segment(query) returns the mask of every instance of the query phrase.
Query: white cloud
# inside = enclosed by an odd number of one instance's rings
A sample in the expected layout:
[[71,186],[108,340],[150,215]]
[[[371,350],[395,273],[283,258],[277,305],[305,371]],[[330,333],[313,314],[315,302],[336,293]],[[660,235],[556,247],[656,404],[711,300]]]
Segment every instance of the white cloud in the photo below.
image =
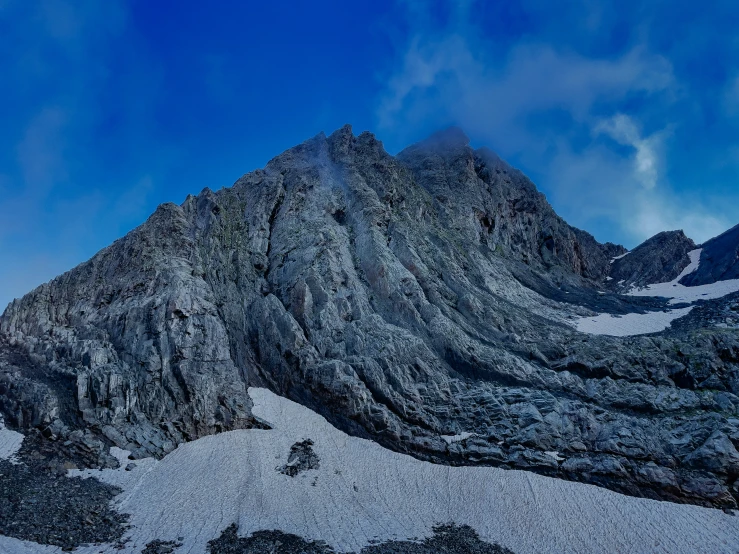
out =
[[682,229],[691,238],[699,244],[723,232],[733,224],[719,214],[712,213],[704,206],[699,203],[690,206],[676,199],[675,195],[652,191],[638,194],[629,205],[634,207],[631,223],[632,236],[641,240],[652,236],[661,231]]
[[[667,142],[675,127],[669,120],[658,131],[645,134],[638,114],[623,110],[634,97],[663,107],[682,94],[669,60],[650,51],[644,44],[636,44],[619,56],[607,58],[588,57],[562,47],[525,37],[501,53],[500,46],[484,40],[471,19],[461,22],[457,16],[441,31],[428,24],[418,27],[398,57],[397,64],[378,103],[378,123],[404,141],[419,138],[416,129],[428,129],[430,121],[439,125],[459,124],[476,142],[487,144],[540,176],[539,185],[547,192],[555,208],[571,223],[589,230],[610,229],[613,236],[598,236],[602,240],[624,240],[633,245],[660,231],[681,228],[699,243],[731,226],[731,222],[702,205],[700,199],[687,199],[670,187]],[[590,32],[602,14],[592,10],[580,23]],[[547,116],[558,122],[549,126]],[[412,21],[425,21],[429,18],[417,17]]]
[[658,166],[659,162],[659,151],[661,147],[662,133],[655,134],[649,137],[643,138],[640,130],[634,119],[624,114],[619,113],[610,118],[597,123],[594,130],[597,133],[604,133],[622,145],[633,147],[635,151],[633,163],[635,178],[647,189],[653,189],[657,184],[659,176]]
[[[700,198],[687,199],[674,192],[666,183],[650,188],[646,187],[635,175],[635,158],[623,158],[602,143],[593,143],[584,150],[576,152],[562,139],[557,145],[557,154],[547,168],[547,182],[554,191],[551,200],[566,219],[586,229],[590,229],[600,222],[607,221],[622,229],[623,239],[630,248],[661,231],[681,229],[699,244],[732,226],[732,222],[720,213],[703,204]],[[604,240],[610,237],[599,237]]]
[[512,149],[525,147],[531,137],[525,131],[522,119],[533,113],[549,110],[564,110],[577,121],[585,121],[595,103],[618,99],[631,92],[650,93],[669,89],[674,83],[670,64],[662,57],[649,54],[642,48],[635,48],[617,59],[589,59],[570,52],[562,52],[547,44],[522,43],[511,49],[503,63],[485,58],[487,45],[477,39],[468,37],[454,31],[440,38],[417,35],[410,43],[395,74],[391,77],[378,109],[380,126],[395,130],[414,125],[430,117],[455,121],[471,133],[490,133],[495,130],[503,131]]

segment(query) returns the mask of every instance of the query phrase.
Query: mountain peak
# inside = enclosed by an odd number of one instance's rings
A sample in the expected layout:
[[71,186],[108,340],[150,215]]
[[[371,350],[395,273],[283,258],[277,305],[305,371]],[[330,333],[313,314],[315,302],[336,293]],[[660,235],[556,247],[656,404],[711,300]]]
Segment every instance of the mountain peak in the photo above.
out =
[[[739,388],[733,372],[739,363],[739,340],[733,330],[707,326],[702,312],[734,326],[733,308],[704,304],[659,339],[632,337],[666,329],[632,321],[665,322],[667,302],[606,292],[605,283],[650,276],[645,285],[680,273],[695,245],[679,232],[670,232],[622,257],[622,248],[603,244],[561,219],[525,175],[508,167],[489,149],[473,150],[459,128],[446,129],[392,158],[369,131],[357,136],[346,126],[291,148],[228,188],[189,197],[183,205],[164,204],[143,224],[83,264],[14,302],[0,319],[0,417],[64,448],[58,456],[85,451],[96,466],[105,466],[111,441],[137,459],[165,455],[182,443],[208,434],[265,426],[249,391],[260,386],[315,407],[330,423],[398,450],[438,463],[498,464],[591,483],[642,496],[735,508],[736,452],[730,440],[739,429],[728,417]],[[684,446],[675,447],[674,436],[688,436]],[[720,249],[730,263],[734,252],[727,246]],[[664,488],[665,474],[680,487]],[[605,319],[611,328],[592,331]]]

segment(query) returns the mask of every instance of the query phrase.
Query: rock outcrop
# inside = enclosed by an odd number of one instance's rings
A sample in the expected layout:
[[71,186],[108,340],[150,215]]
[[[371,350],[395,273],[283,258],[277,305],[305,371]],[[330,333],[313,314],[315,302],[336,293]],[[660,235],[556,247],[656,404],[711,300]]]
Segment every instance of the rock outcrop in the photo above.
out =
[[724,507],[735,507],[739,496],[739,335],[729,328],[688,328],[651,336],[620,338],[579,334],[568,321],[577,316],[664,306],[664,300],[622,297],[598,291],[624,247],[598,243],[593,237],[564,223],[527,178],[486,149],[472,150],[463,134],[453,129],[391,157],[370,132],[356,136],[347,126],[327,137],[322,134],[276,157],[263,169],[245,175],[230,188],[189,196],[182,205],[163,204],[145,223],[86,262],[10,304],[0,320],[0,408],[8,425],[41,430],[51,440],[65,440],[80,431],[133,452],[134,457],[165,454],[183,441],[224,430],[263,425],[252,414],[248,386],[264,386],[316,410],[344,430],[402,452],[442,463],[502,465],[593,483],[634,495]]
[[668,282],[678,277],[689,264],[688,252],[696,249],[696,245],[690,238],[686,237],[682,230],[661,232],[641,244],[625,255],[618,257],[612,261],[609,274],[610,282],[623,288],[638,287],[643,287],[649,284]]
[[717,281],[732,279],[739,279],[739,224],[702,245],[699,269],[680,280],[681,284],[688,286],[693,286],[713,283]]

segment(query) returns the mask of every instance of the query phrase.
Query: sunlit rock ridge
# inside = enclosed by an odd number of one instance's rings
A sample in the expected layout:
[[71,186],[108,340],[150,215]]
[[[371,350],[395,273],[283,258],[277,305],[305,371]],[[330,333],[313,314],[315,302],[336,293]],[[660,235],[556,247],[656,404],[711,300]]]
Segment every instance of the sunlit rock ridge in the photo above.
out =
[[[312,409],[348,434],[373,440],[387,448],[441,464],[501,466],[594,484],[631,495],[724,508],[736,507],[739,496],[739,304],[735,252],[739,242],[736,229],[700,248],[680,232],[661,234],[630,253],[621,246],[601,242],[564,222],[527,177],[484,147],[475,151],[462,131],[450,128],[391,157],[372,133],[354,134],[348,125],[327,136],[319,134],[217,192],[207,189],[179,204],[164,204],[142,225],[80,265],[10,304],[0,319],[0,410],[7,426],[32,436],[55,458],[90,467],[116,466],[110,445],[131,451],[132,458],[161,457],[182,443],[226,430],[268,427],[253,411],[248,387],[263,387]],[[694,290],[691,284],[713,288],[701,298],[671,296],[670,290]],[[643,294],[645,287],[662,283],[659,297]],[[634,328],[613,327],[634,317]]]

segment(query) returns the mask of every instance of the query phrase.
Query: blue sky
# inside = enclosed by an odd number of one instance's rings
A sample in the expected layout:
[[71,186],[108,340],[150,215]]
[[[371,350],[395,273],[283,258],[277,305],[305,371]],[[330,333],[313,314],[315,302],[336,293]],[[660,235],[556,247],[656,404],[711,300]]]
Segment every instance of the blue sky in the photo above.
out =
[[592,232],[598,238],[633,246],[659,230],[681,228],[700,242],[739,222],[739,6],[737,2],[647,2],[582,0],[566,3],[532,0],[513,2],[417,2],[407,1],[221,2],[117,0],[0,0],[0,117],[0,306],[82,261],[143,221],[163,201],[178,202],[207,186],[217,190],[310,136],[351,123],[356,131],[373,130],[392,154],[443,126],[460,125],[476,145],[487,145],[526,172],[568,222]]

